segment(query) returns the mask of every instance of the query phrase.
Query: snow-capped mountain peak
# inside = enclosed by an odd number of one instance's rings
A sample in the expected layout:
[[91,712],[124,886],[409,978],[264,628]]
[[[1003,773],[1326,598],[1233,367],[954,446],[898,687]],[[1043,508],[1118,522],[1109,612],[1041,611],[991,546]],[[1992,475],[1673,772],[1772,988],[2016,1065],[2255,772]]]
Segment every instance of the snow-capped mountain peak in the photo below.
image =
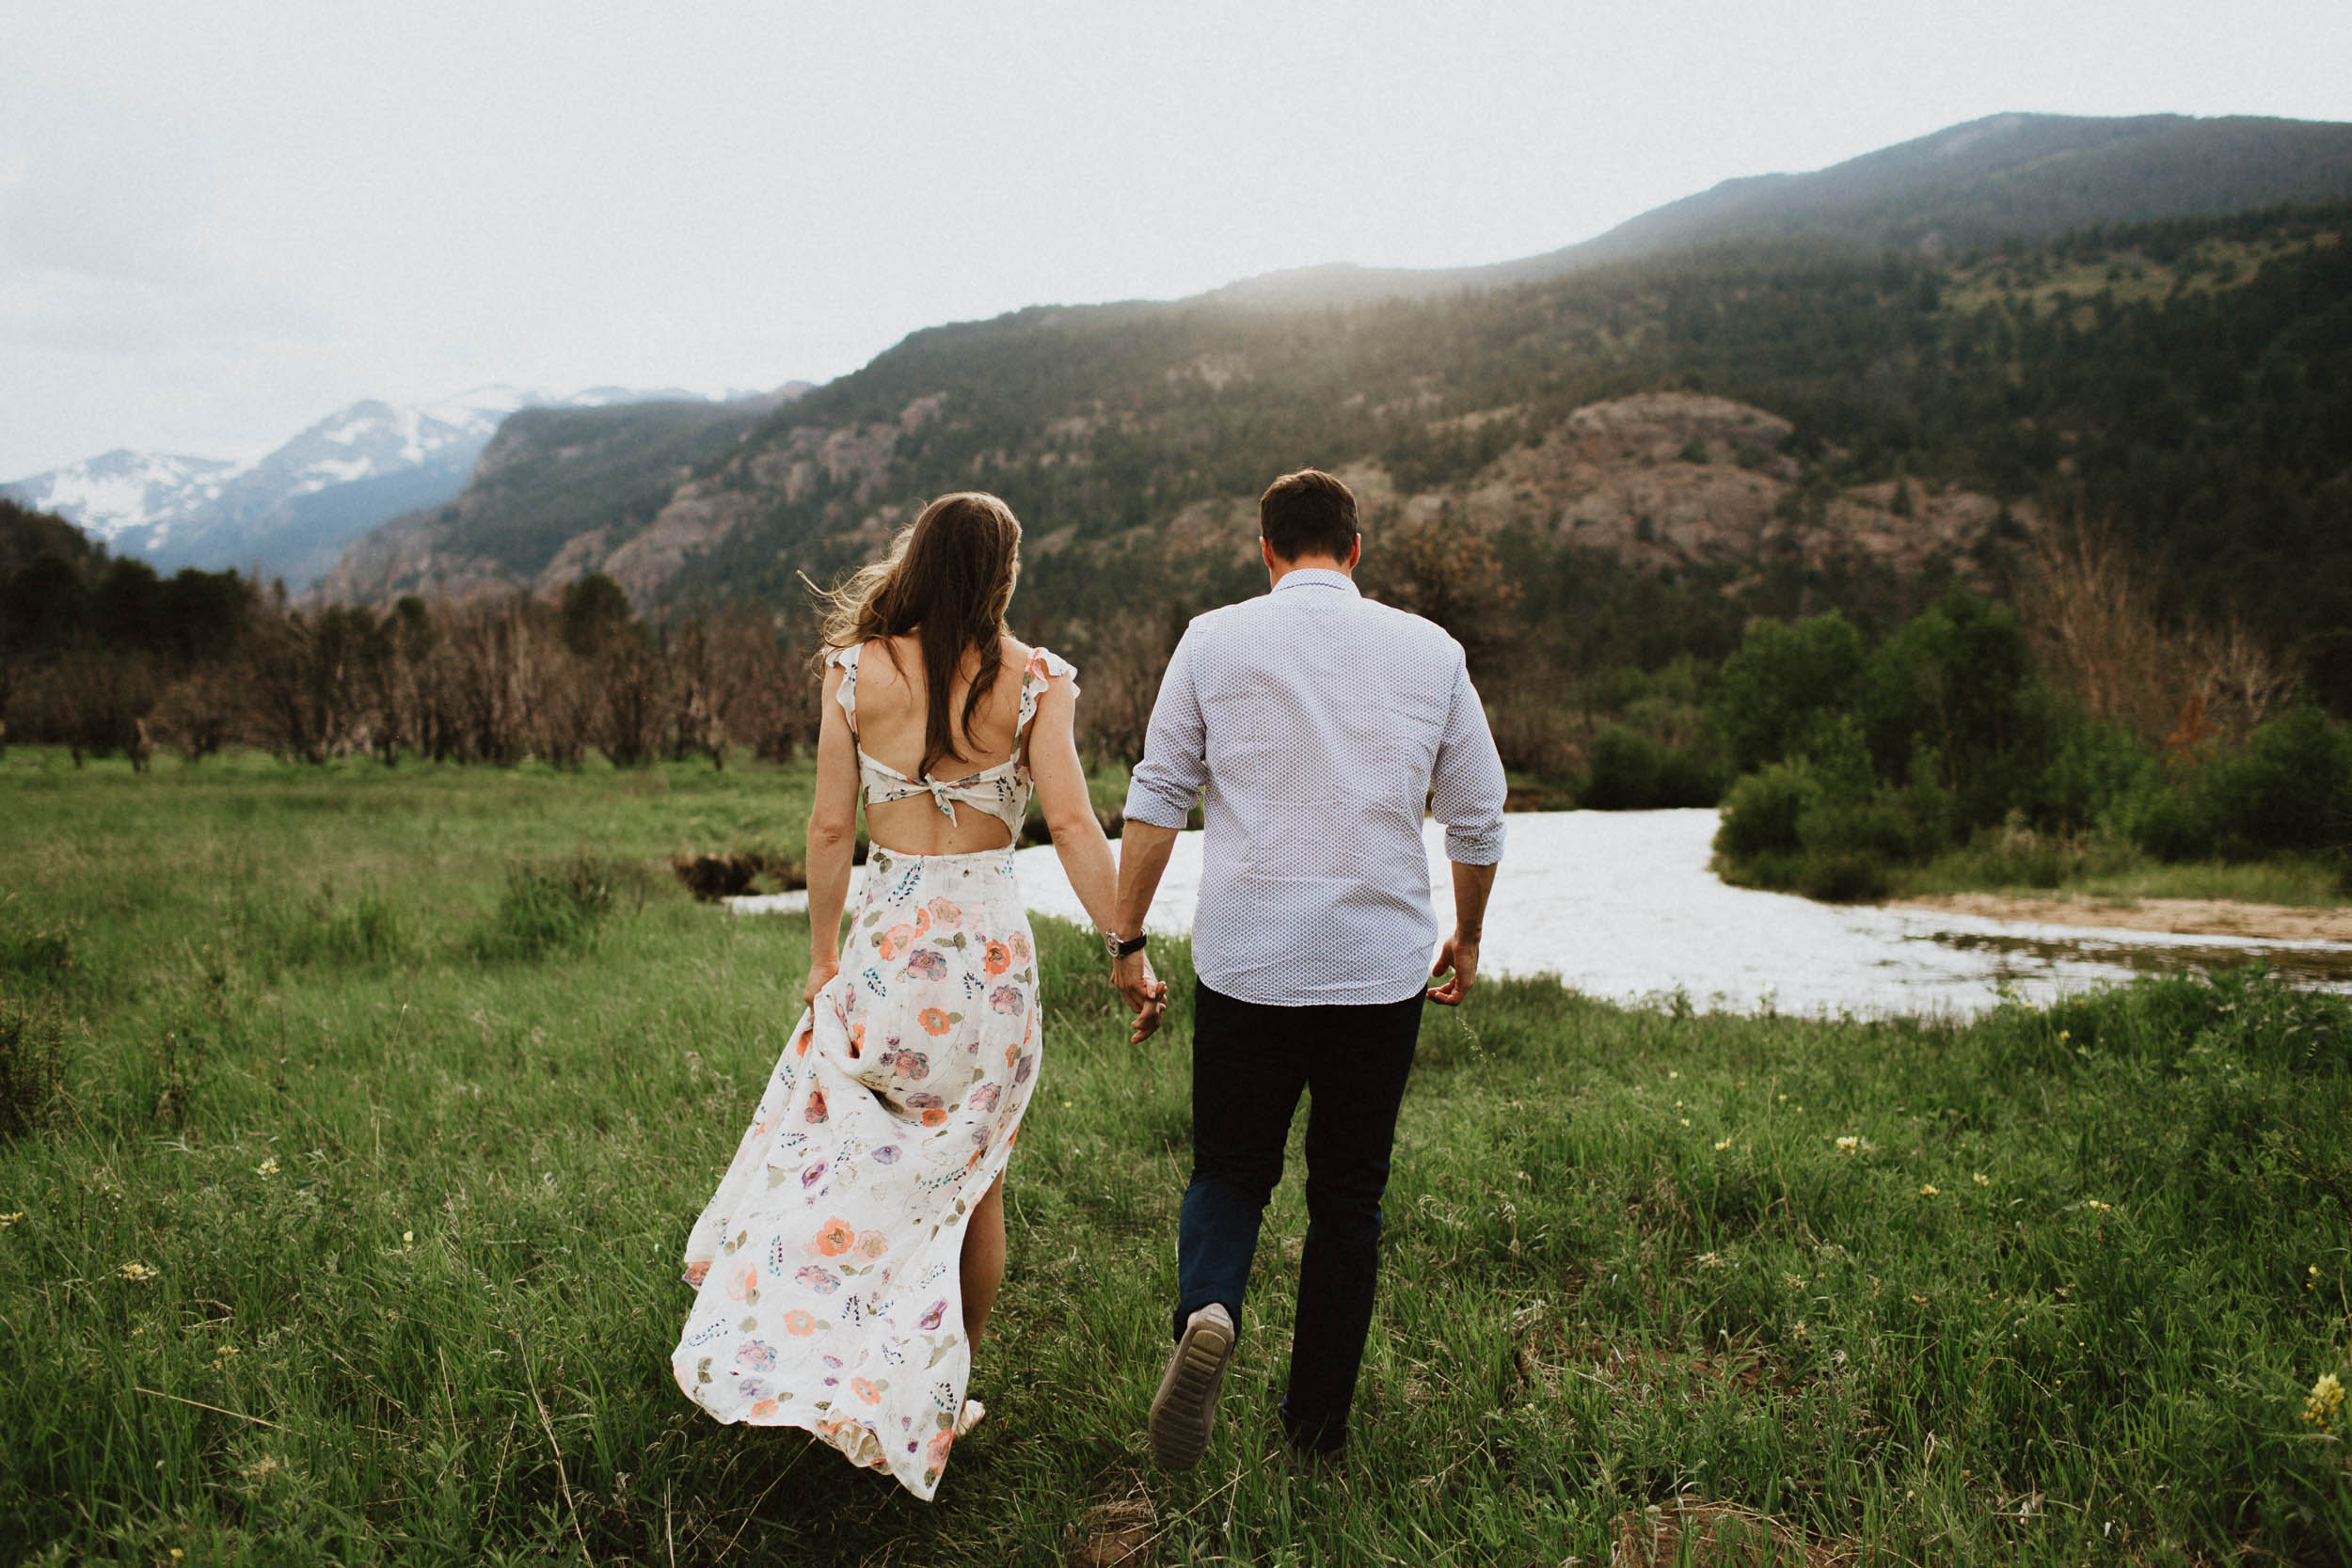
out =
[[257,461],[235,462],[120,450],[0,486],[0,494],[65,517],[120,553],[141,555],[157,566],[252,567],[281,573],[297,588],[330,564],[344,543],[396,515],[446,502],[461,490],[478,457],[506,416],[528,406],[585,407],[698,396],[694,393],[596,388],[564,398],[492,384],[413,406],[366,399],[330,414]]
[[7,486],[7,493],[25,505],[62,515],[109,545],[128,530],[165,529],[215,500],[228,483],[249,467],[250,464],[178,454],[146,453],[120,449]]

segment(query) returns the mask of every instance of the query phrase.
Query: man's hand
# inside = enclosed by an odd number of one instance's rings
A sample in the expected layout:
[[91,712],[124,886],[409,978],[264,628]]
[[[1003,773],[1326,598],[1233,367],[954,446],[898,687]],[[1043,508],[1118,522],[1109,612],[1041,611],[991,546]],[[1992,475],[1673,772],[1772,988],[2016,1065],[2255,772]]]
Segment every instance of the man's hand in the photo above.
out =
[[1111,979],[1122,998],[1136,1017],[1131,1035],[1131,1043],[1139,1043],[1157,1031],[1167,1006],[1168,986],[1157,978],[1145,953],[1140,951],[1114,961]]
[[839,972],[838,955],[829,957],[817,957],[812,958],[810,969],[802,992],[804,1006],[813,1008],[817,996]]
[[1465,1000],[1474,985],[1478,962],[1479,945],[1477,940],[1466,939],[1458,932],[1448,938],[1439,951],[1431,972],[1433,977],[1451,975],[1443,983],[1430,988],[1426,993],[1429,1000],[1446,1006],[1457,1006]]

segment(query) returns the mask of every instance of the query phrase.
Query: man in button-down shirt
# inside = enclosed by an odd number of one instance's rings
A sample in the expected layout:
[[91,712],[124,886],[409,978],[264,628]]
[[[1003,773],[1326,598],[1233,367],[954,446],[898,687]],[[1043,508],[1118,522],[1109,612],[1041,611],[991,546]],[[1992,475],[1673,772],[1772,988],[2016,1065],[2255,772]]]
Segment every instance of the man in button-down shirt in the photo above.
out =
[[[1114,952],[1135,947],[1175,834],[1205,789],[1205,858],[1194,931],[1193,1170],[1180,1221],[1176,1348],[1151,1415],[1154,1458],[1170,1469],[1195,1464],[1207,1443],[1265,1204],[1280,1174],[1288,1128],[1302,1088],[1311,1095],[1306,1147],[1309,1215],[1282,1426],[1295,1449],[1323,1455],[1341,1449],[1373,1304],[1381,1195],[1424,999],[1458,1005],[1474,984],[1482,917],[1502,845],[1503,773],[1459,644],[1434,623],[1361,597],[1351,577],[1361,551],[1353,496],[1338,479],[1311,468],[1279,479],[1261,499],[1262,546],[1273,591],[1196,618],[1171,656],[1127,800]],[[1424,810],[1444,824],[1455,892],[1456,927],[1440,946],[1422,833]],[[1155,1029],[1166,996],[1139,952],[1121,952],[1112,976],[1137,1015],[1136,1039]]]

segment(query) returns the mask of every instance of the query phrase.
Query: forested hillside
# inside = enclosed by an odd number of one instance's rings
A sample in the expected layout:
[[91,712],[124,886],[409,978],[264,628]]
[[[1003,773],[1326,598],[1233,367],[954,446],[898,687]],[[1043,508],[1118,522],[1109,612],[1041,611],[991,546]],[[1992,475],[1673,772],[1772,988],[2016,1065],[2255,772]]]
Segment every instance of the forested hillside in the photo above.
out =
[[1801,237],[1872,254],[1897,248],[1941,259],[2008,239],[2035,240],[2089,228],[2341,198],[2352,194],[2352,126],[2254,117],[2199,119],[2176,115],[2097,118],[2010,113],[1967,122],[1814,171],[1737,178],[1641,214],[1593,239],[1544,254],[1484,266],[1426,270],[1331,266],[1304,268],[1244,280],[1218,292],[1220,298],[1294,305],[1427,293],[1541,279],[1594,265],[1706,245]]
[[[744,429],[705,428],[691,447],[646,441],[647,461],[596,469],[594,487],[564,492],[514,480],[628,449],[646,411],[615,409],[516,424],[469,495],[413,535],[431,540],[398,571],[343,573],[336,587],[380,599],[450,580],[541,583],[604,568],[640,597],[790,597],[799,571],[820,576],[871,550],[929,495],[982,485],[1013,502],[1033,540],[1020,613],[1029,630],[1084,644],[1092,624],[1137,605],[1199,605],[1247,587],[1247,570],[1226,538],[1268,476],[1308,461],[1346,469],[1366,492],[1375,566],[1395,530],[1435,526],[1475,532],[1507,564],[1503,642],[1634,602],[1647,635],[1626,654],[1653,668],[1684,650],[1716,655],[1748,615],[1843,608],[1869,623],[1911,613],[1954,574],[1997,588],[2022,515],[2097,519],[2163,566],[2179,608],[2251,619],[2289,655],[2326,657],[2334,629],[2352,625],[2352,259],[2341,240],[2352,209],[2335,205],[2161,223],[1995,247],[1951,261],[1852,256],[1797,244],[1724,249],[1505,289],[1300,312],[1202,302],[1032,310],[915,334],[866,367]],[[1535,504],[1482,505],[1497,488],[1542,491],[1525,470],[1576,440],[1576,410],[1660,389],[1725,397],[1788,423],[1781,442],[1688,447],[1680,455],[1772,477],[1772,518],[1744,562],[1676,548],[1596,550]],[[1844,505],[1916,517],[1957,490],[2009,507],[1951,549],[1915,551],[1910,574],[1789,546]],[[1660,467],[1659,453],[1621,452],[1617,479]]]

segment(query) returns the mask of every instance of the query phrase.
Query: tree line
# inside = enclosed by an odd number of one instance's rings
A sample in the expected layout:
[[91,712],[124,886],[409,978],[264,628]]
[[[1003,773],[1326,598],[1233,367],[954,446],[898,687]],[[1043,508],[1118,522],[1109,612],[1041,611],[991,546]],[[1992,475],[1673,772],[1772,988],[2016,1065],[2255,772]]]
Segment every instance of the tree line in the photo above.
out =
[[314,763],[349,755],[507,765],[530,758],[576,767],[593,752],[620,768],[698,755],[722,768],[734,752],[784,760],[813,740],[818,717],[816,682],[804,657],[814,623],[747,605],[721,605],[642,617],[617,584],[599,575],[575,581],[555,600],[520,593],[459,600],[404,597],[383,611],[354,606],[305,607],[239,573],[184,570],[164,578],[144,562],[69,544],[19,509],[0,515],[0,739],[65,746],[74,759],[119,752],[140,768],[165,751],[193,761],[238,746]]

